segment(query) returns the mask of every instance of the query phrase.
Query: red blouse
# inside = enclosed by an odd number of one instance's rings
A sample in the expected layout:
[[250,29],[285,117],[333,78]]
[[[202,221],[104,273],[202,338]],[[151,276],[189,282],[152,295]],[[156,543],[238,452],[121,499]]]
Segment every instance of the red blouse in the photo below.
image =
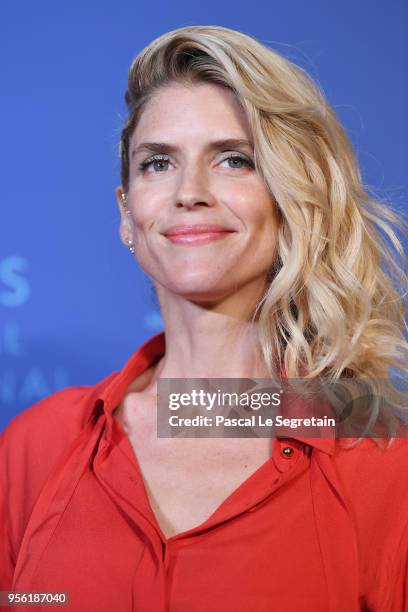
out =
[[[138,465],[128,438],[112,414],[132,381],[165,353],[165,336],[163,331],[149,339],[130,358],[123,368],[92,387],[70,387],[45,398],[12,420],[0,437],[0,589],[18,592],[68,592],[69,601],[65,609],[77,612],[267,612],[408,612],[408,439],[397,439],[391,448],[383,450],[368,438],[349,451],[339,446],[334,439],[276,438],[272,456],[219,505],[217,509],[202,525],[169,538],[164,537],[151,508]],[[42,610],[46,607],[17,606],[15,610]]]

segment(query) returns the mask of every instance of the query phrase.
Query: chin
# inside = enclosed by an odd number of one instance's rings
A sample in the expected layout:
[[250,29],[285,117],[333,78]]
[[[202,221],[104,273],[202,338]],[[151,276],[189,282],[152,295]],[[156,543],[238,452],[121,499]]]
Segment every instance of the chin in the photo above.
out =
[[166,283],[164,286],[166,291],[188,300],[209,303],[218,301],[227,294],[229,288],[215,283],[213,279],[204,280],[195,278],[194,280],[189,279],[182,282],[181,283],[179,278],[178,281],[174,283]]

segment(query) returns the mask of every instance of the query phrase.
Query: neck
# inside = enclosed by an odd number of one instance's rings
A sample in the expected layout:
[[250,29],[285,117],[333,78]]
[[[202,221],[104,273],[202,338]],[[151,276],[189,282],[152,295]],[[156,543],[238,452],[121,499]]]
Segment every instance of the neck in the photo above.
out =
[[270,377],[263,359],[259,341],[258,324],[251,320],[254,304],[254,299],[241,299],[239,303],[231,298],[216,304],[204,306],[173,295],[169,298],[160,287],[158,291],[166,338],[166,352],[157,366],[155,378],[266,378]]

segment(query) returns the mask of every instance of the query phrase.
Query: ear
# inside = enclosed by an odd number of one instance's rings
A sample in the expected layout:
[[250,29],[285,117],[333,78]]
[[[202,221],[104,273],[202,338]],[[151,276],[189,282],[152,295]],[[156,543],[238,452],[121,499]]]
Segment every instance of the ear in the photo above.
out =
[[132,226],[130,218],[129,220],[130,215],[128,214],[127,210],[124,206],[122,196],[124,193],[122,186],[118,186],[115,190],[116,197],[119,208],[120,214],[120,226],[119,228],[120,238],[122,242],[127,247],[129,239],[132,240]]

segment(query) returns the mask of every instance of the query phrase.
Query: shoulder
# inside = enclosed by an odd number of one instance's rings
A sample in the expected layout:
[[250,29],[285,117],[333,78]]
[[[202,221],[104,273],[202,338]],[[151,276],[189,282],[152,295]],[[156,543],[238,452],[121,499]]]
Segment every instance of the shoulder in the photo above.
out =
[[38,490],[54,466],[74,441],[81,433],[90,417],[99,393],[104,387],[117,373],[113,373],[93,386],[86,386],[68,387],[56,392],[37,402],[13,418],[0,435],[0,486],[8,490],[14,487],[14,483],[24,484],[26,492]]
[[406,430],[400,432],[403,437],[393,438],[389,441],[383,438],[377,440],[365,438],[352,447],[346,448],[353,440],[343,440],[338,444],[332,458],[336,469],[345,491],[356,511],[364,514],[366,518],[371,514],[379,513],[385,519],[392,514],[395,520],[406,522],[408,518],[408,434]]
[[53,464],[69,443],[81,429],[90,389],[86,387],[70,387],[56,392],[34,404],[13,418],[0,435],[0,479],[7,488],[18,478],[22,478],[30,486],[33,479],[41,479],[41,472],[46,472],[49,466]]
[[60,439],[68,439],[71,434],[79,433],[84,426],[95,401],[114,377],[118,376],[118,372],[113,372],[92,386],[73,386],[62,389],[38,401],[14,417],[0,434],[0,441],[1,445],[17,444],[21,441],[29,444],[33,443],[37,446],[41,441],[47,440],[50,445],[57,444]]
[[[375,557],[379,564],[386,564],[389,569],[408,562],[408,436],[406,428],[399,434],[403,437],[393,438],[389,446],[386,439],[364,439],[351,449],[337,448],[332,458],[341,483],[349,511],[357,530],[358,541],[363,562],[369,567]],[[351,440],[341,440],[341,446]]]
[[12,419],[0,435],[0,516],[14,555],[16,554],[26,526],[36,501],[49,476],[60,463],[66,453],[84,429],[92,413],[96,399],[105,386],[117,373],[113,373],[94,386],[69,387],[54,393],[34,404]]
[[50,453],[54,447],[64,446],[64,443],[81,430],[88,403],[87,399],[91,396],[92,387],[69,387],[56,392],[34,404],[13,418],[0,435],[0,451],[22,456],[27,454],[31,448],[45,454]]
[[[366,484],[366,486],[376,487],[381,483],[395,481],[408,491],[408,446],[408,428],[404,426],[397,437],[389,439],[383,438],[376,439],[364,438],[360,441],[353,439],[344,439],[336,443],[333,460],[344,479],[348,482],[350,486]],[[367,482],[367,478],[375,475],[375,479]]]
[[[400,437],[389,440],[385,438],[341,439],[335,441],[333,452],[329,454],[320,451],[316,453],[316,463],[325,478],[318,481],[324,492],[319,490],[317,498],[329,502],[324,508],[329,515],[328,521],[336,528],[335,516],[329,513],[335,500],[343,518],[349,526],[350,539],[344,538],[342,546],[355,553],[359,568],[359,589],[365,604],[363,609],[382,610],[384,600],[402,601],[405,585],[408,578],[408,439],[406,430],[401,430]],[[402,610],[397,604],[392,610]]]
[[56,434],[61,428],[78,426],[81,419],[81,410],[84,406],[84,400],[89,392],[90,387],[68,387],[52,394],[40,400],[24,410],[13,418],[2,432],[0,438],[2,445],[17,444],[21,441],[28,442],[34,435],[36,440],[43,438],[50,439],[50,433]]

